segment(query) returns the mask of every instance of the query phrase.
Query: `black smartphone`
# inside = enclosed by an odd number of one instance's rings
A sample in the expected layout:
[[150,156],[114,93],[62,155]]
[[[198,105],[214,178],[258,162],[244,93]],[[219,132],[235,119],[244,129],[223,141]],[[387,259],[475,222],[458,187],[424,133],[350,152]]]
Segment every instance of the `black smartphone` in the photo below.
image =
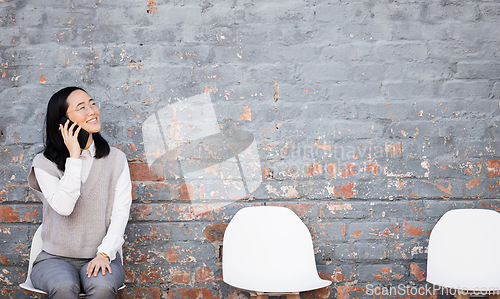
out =
[[[86,145],[87,145],[88,139],[90,134],[82,128],[79,133],[77,138],[81,149],[85,149]],[[61,124],[64,126],[67,120],[68,121],[69,119],[67,117],[63,116],[60,121],[60,125]],[[68,129],[74,123],[70,120],[68,125]],[[76,130],[78,125],[76,125],[73,131],[74,133]]]

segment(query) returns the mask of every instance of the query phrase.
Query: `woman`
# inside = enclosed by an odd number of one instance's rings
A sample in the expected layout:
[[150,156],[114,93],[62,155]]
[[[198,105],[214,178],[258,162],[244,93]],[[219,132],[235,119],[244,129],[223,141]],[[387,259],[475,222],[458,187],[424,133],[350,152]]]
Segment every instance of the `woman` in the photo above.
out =
[[[77,298],[80,292],[84,292],[88,298],[113,298],[124,281],[124,270],[118,253],[124,241],[123,236],[128,219],[131,202],[131,184],[129,170],[125,155],[117,149],[111,148],[99,132],[101,128],[99,105],[83,89],[76,87],[68,87],[60,90],[52,96],[48,104],[46,118],[46,138],[44,151],[35,157],[28,179],[29,185],[41,199],[43,203],[42,251],[34,262],[31,277],[34,286],[47,292],[51,298]],[[81,148],[77,138],[82,129],[90,134],[84,148]],[[73,123],[67,121],[60,125],[62,117],[68,117]]]

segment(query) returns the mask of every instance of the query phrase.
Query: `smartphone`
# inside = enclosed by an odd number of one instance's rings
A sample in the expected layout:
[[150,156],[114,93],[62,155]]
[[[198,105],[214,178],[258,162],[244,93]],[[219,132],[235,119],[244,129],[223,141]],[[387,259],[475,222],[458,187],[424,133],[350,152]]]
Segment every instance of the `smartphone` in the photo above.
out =
[[[87,145],[88,139],[90,134],[86,131],[84,129],[80,129],[80,131],[77,138],[81,149],[85,149],[86,145]],[[61,124],[64,126],[67,120],[68,121],[69,119],[67,117],[63,116],[60,121],[60,125]],[[70,120],[68,125],[68,129],[74,123]],[[77,128],[78,125],[76,125],[73,132],[75,132]]]

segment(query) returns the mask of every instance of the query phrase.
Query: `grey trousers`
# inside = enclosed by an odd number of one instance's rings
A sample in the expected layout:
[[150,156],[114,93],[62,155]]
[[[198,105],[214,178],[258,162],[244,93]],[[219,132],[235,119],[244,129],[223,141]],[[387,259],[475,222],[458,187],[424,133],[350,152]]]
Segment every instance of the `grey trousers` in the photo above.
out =
[[42,251],[34,262],[31,275],[31,280],[35,288],[40,289],[48,293],[50,298],[78,298],[79,293],[85,293],[87,298],[115,298],[117,291],[124,283],[124,271],[119,255],[111,263],[112,275],[106,270],[106,275],[102,276],[102,270],[95,278],[93,275],[89,278],[86,274],[86,268],[91,259],[85,259],[69,258],[52,255]]

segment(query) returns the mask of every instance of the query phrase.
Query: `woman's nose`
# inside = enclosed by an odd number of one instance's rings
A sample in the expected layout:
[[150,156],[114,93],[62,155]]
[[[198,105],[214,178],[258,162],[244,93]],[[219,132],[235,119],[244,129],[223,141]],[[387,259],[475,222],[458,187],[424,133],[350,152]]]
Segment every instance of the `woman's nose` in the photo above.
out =
[[95,114],[95,110],[91,107],[93,106],[87,106],[87,115],[91,115]]

